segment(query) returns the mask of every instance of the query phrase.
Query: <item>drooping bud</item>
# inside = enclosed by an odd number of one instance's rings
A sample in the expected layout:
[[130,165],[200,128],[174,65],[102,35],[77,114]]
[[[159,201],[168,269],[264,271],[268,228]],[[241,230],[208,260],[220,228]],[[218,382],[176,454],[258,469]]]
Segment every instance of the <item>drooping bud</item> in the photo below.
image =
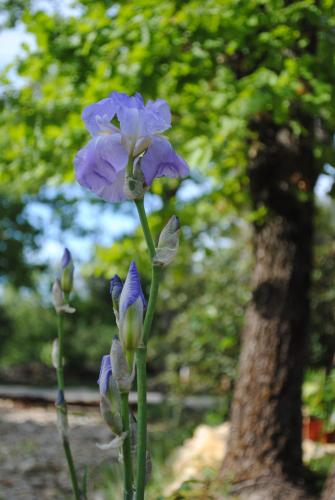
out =
[[134,162],[133,170],[132,174],[127,174],[125,180],[124,191],[127,197],[132,200],[139,200],[143,199],[146,190],[145,187],[145,181],[141,167],[140,163],[141,161],[141,157],[137,157]]
[[135,262],[133,260],[130,265],[127,277],[121,293],[119,307],[119,327],[121,343],[125,351],[133,352],[138,346],[142,340],[143,326],[143,316],[146,303],[143,292],[141,287],[140,278]]
[[53,285],[52,290],[52,302],[55,309],[58,314],[64,313],[68,313],[71,314],[75,312],[75,309],[68,304],[65,303],[64,298],[63,292],[61,287],[60,280],[58,279],[57,278]]
[[114,313],[115,315],[117,326],[119,326],[119,308],[120,296],[123,288],[123,284],[121,279],[120,278],[116,273],[110,281],[110,292],[112,300]]
[[61,265],[62,269],[61,280],[61,286],[62,290],[65,294],[69,294],[72,290],[73,284],[73,279],[74,267],[71,253],[66,247],[62,256]]
[[179,244],[179,240],[180,226],[178,217],[173,215],[168,222],[161,232],[156,250],[156,254],[154,258],[154,265],[164,267],[170,264],[175,258],[178,250]]
[[134,377],[135,373],[134,369],[130,372],[126,358],[123,351],[122,346],[120,342],[117,337],[114,337],[112,342],[111,353],[111,363],[113,367],[113,377],[117,384],[120,393],[129,393]]

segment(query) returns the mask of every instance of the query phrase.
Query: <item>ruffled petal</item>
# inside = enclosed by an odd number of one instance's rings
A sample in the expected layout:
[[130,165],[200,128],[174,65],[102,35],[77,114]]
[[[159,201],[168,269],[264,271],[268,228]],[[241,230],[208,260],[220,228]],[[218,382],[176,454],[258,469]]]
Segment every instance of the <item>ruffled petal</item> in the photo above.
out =
[[170,109],[168,105],[165,101],[161,99],[157,99],[156,101],[149,100],[145,108],[143,122],[143,128],[142,135],[150,135],[163,132],[171,127],[171,114]]
[[125,170],[119,171],[116,177],[112,183],[103,187],[98,195],[99,197],[108,202],[118,203],[127,200],[128,198],[125,193],[124,189],[125,183]]
[[96,137],[95,142],[95,146],[96,156],[100,159],[113,166],[116,172],[117,172],[126,168],[128,161],[128,153],[125,147],[122,142],[122,135],[115,133],[113,134],[107,134]]
[[98,102],[88,106],[83,110],[82,117],[84,121],[89,132],[94,136],[100,131],[106,129],[106,127],[115,128],[110,123],[114,117],[119,106],[110,98],[105,98]]
[[113,135],[99,136],[92,140],[82,149],[78,153],[75,158],[74,162],[77,181],[84,187],[106,201],[113,201],[118,202],[126,199],[123,188],[125,176],[125,169],[128,159],[128,154],[121,142],[121,137],[118,133]]
[[109,98],[119,107],[133,108],[142,109],[144,108],[144,102],[142,97],[140,93],[137,93],[133,96],[129,96],[126,94],[115,91],[109,94]]
[[141,160],[141,166],[145,181],[148,186],[151,185],[154,178],[163,177],[186,177],[189,173],[189,168],[186,162],[178,155],[177,155],[168,141],[162,137],[153,137],[151,144]]
[[138,138],[142,135],[143,124],[143,120],[144,116],[143,111],[136,108],[120,107],[117,113],[117,116],[119,120],[121,133],[127,137],[134,144]]

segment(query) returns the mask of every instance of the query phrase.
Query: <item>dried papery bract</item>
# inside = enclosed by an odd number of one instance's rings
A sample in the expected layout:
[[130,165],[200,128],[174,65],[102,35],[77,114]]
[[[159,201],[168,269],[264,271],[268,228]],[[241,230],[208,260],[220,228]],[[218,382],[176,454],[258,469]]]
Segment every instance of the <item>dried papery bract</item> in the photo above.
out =
[[156,250],[156,254],[153,260],[155,265],[164,267],[167,266],[173,262],[176,256],[179,246],[180,224],[177,216],[173,215],[168,222],[161,232]]

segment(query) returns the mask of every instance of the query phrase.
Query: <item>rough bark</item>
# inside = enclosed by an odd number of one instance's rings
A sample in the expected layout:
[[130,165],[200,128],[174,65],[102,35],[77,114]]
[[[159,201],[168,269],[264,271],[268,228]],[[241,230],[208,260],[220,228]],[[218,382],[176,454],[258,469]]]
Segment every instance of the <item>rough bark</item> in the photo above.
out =
[[239,366],[239,376],[236,384],[231,414],[231,432],[227,455],[223,465],[223,476],[233,484],[233,491],[246,493],[248,498],[281,499],[308,498],[300,486],[303,482],[303,472],[301,448],[301,389],[307,342],[307,329],[309,314],[309,301],[308,296],[312,263],[313,216],[313,189],[316,178],[312,150],[312,126],[304,117],[307,132],[304,138],[296,140],[288,128],[278,128],[264,117],[254,124],[260,141],[253,145],[253,157],[250,161],[249,175],[252,199],[255,208],[266,207],[267,215],[255,225],[254,234],[256,261],[253,277],[253,296],[246,315]]
[[325,484],[324,489],[322,493],[322,500],[334,500],[335,496],[335,470],[334,468],[332,472],[329,476]]

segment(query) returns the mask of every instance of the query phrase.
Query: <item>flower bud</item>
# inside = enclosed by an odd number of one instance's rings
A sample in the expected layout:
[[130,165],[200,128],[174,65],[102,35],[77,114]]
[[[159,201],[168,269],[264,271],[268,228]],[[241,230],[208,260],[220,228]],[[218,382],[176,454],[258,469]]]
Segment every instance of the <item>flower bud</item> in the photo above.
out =
[[107,397],[102,395],[100,399],[100,411],[103,418],[106,423],[113,433],[118,434],[122,434],[122,422],[121,417],[119,412],[115,412],[110,401]]
[[69,294],[72,290],[73,284],[73,279],[74,267],[71,253],[66,247],[62,256],[61,265],[62,269],[61,280],[61,286],[62,290],[65,294]]
[[120,393],[129,393],[134,377],[134,369],[131,374],[121,345],[121,344],[117,337],[114,337],[112,342],[111,353],[111,363],[113,367],[113,377],[115,380]]
[[100,393],[101,395],[105,396],[107,395],[110,388],[111,381],[112,375],[112,371],[110,355],[105,355],[102,357],[100,371],[98,381]]
[[100,393],[100,411],[102,416],[106,423],[115,434],[121,434],[122,430],[122,424],[120,414],[120,403],[119,401],[120,397],[117,388],[116,382],[113,378],[112,373],[111,358],[109,354],[102,357],[102,359],[98,381]]
[[179,244],[179,240],[180,226],[178,217],[173,215],[168,222],[161,232],[156,250],[156,254],[153,260],[154,261],[154,265],[164,267],[170,264],[175,258],[178,250]]
[[119,308],[120,296],[122,291],[123,285],[122,281],[118,275],[116,273],[110,281],[110,293],[112,300],[114,313],[115,315],[117,326],[119,326]]
[[125,350],[133,352],[138,346],[142,340],[143,326],[143,317],[146,304],[141,286],[139,274],[135,262],[132,262],[129,268],[128,274],[120,296],[119,311],[119,327],[121,344]]

